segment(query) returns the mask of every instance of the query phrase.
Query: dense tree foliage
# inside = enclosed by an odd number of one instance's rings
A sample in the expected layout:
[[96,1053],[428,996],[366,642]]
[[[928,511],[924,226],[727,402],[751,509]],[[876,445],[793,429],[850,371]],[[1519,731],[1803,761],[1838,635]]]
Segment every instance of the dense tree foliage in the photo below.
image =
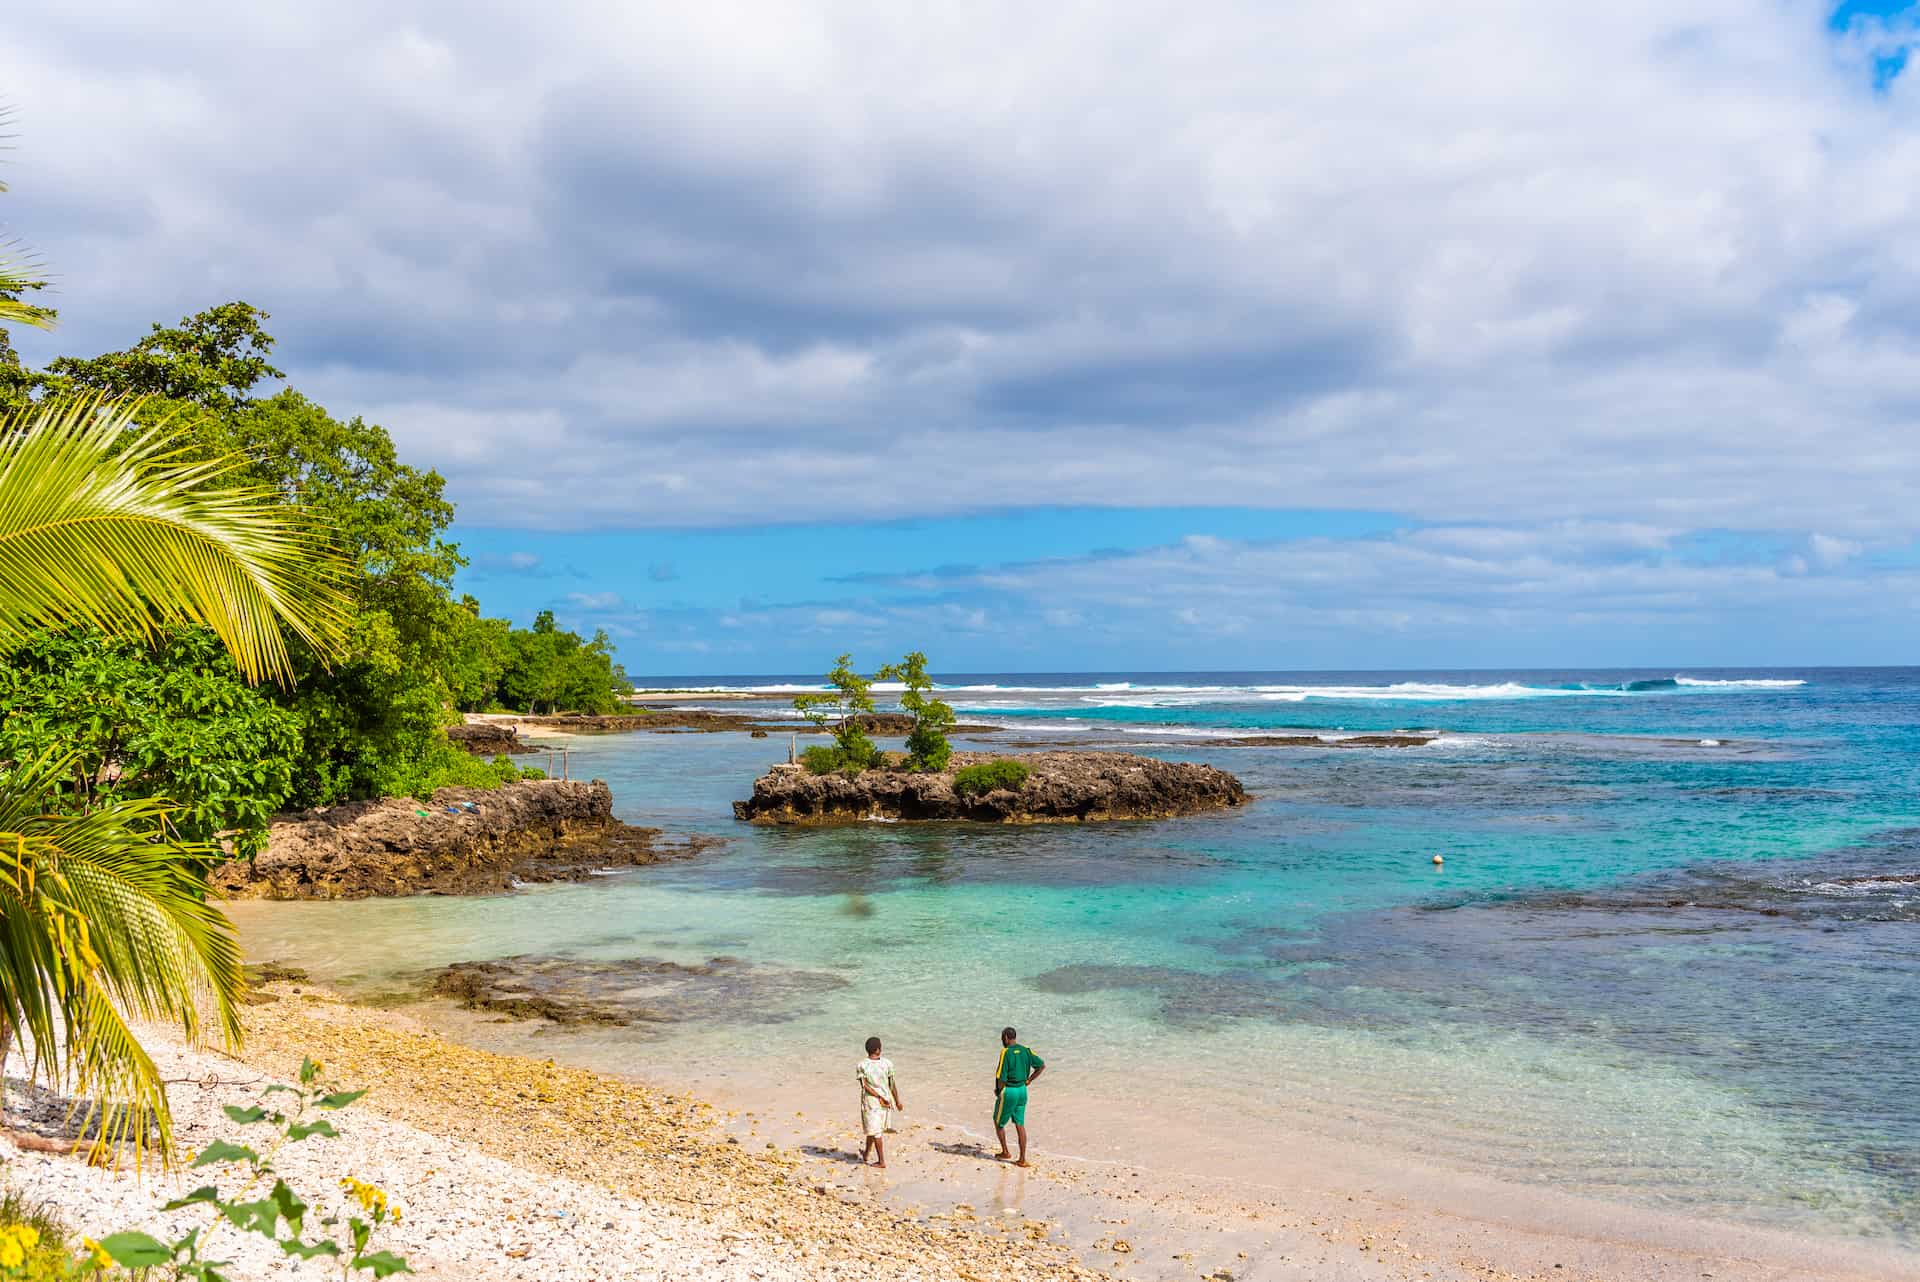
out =
[[210,630],[180,630],[156,646],[87,629],[39,635],[0,664],[0,761],[34,760],[56,750],[68,756],[71,793],[87,808],[114,796],[167,798],[178,806],[173,821],[185,837],[202,842],[231,829],[237,848],[250,854],[264,838],[268,819],[290,794],[300,743],[299,718],[245,680]]
[[285,376],[267,360],[274,341],[259,325],[268,314],[238,301],[208,309],[169,329],[155,322],[151,333],[126,350],[88,359],[59,357],[48,364],[49,383],[56,381],[122,396],[151,396],[219,409],[232,408],[247,403],[253,388],[265,379]]

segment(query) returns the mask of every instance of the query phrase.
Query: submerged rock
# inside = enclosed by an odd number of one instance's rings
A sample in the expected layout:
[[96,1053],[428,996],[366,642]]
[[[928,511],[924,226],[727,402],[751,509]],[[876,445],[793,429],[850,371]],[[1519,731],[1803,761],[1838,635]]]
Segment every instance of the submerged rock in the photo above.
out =
[[267,848],[251,861],[236,860],[215,871],[212,882],[223,893],[234,898],[342,899],[419,894],[479,894],[505,892],[517,883],[583,879],[599,870],[648,864],[696,851],[711,842],[667,839],[656,829],[632,827],[613,817],[611,792],[605,783],[532,779],[489,789],[453,787],[436,790],[430,802],[393,798],[311,810],[273,823]]
[[465,1009],[492,1012],[513,1020],[542,1019],[563,1026],[624,1026],[724,1020],[766,1023],[796,1017],[805,998],[846,986],[847,981],[834,974],[758,965],[725,955],[692,965],[646,958],[595,960],[533,955],[454,964],[431,973],[428,988],[436,996],[454,999]]
[[735,818],[763,824],[831,823],[881,819],[924,821],[957,820],[1002,823],[1049,823],[1174,817],[1244,804],[1249,798],[1237,777],[1213,767],[1110,752],[1042,752],[1016,758],[1032,772],[1022,787],[969,796],[955,791],[955,772],[966,766],[1001,759],[987,754],[956,753],[947,772],[913,773],[900,769],[870,769],[852,777],[842,774],[815,775],[797,768],[777,768],[755,782],[752,798],[734,803]]

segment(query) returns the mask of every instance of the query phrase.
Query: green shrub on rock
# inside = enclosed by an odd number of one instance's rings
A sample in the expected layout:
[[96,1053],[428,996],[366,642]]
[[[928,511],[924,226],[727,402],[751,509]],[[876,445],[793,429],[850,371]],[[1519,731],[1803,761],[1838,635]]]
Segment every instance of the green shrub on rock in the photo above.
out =
[[881,755],[868,739],[856,731],[853,736],[857,741],[853,751],[840,745],[813,745],[802,751],[801,762],[810,773],[822,775],[840,772],[855,775],[868,768],[882,764]]
[[1019,791],[1031,775],[1029,767],[1015,760],[998,760],[964,767],[955,774],[954,790],[961,795],[969,797],[982,796],[1000,789]]

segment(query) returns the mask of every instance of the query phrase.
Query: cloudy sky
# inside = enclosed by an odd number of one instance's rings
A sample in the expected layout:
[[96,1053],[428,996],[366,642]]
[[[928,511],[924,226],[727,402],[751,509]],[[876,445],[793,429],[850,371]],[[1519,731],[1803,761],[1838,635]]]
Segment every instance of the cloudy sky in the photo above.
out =
[[237,296],[269,310],[295,385],[388,426],[409,460],[447,475],[472,563],[463,583],[497,612],[608,628],[634,673],[800,672],[843,648],[874,659],[920,645],[940,670],[1912,663],[1920,593],[1920,73],[1904,73],[1920,19],[1911,3],[1701,0],[1564,6],[1530,0],[912,5],[885,3],[218,3],[15,0],[0,58],[0,96],[16,110],[0,218],[58,272],[61,330],[17,337],[28,360],[120,348],[158,321]]

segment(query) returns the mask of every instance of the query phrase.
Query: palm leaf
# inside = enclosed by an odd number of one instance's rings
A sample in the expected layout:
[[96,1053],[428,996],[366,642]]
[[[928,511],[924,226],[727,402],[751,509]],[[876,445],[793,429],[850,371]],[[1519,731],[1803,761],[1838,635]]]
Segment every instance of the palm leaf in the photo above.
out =
[[[0,242],[0,326],[22,324],[51,329],[55,315],[53,309],[37,306],[21,300],[17,295],[44,289],[49,282],[38,270],[37,259],[19,249],[17,242]],[[0,107],[0,128],[11,121],[11,111]],[[11,135],[0,134],[0,146]],[[7,190],[6,184],[0,181],[0,193]]]
[[0,781],[0,1018],[15,1041],[32,1052],[34,1073],[70,1083],[97,1109],[100,1146],[131,1140],[139,1153],[156,1132],[163,1151],[171,1141],[163,1082],[128,1024],[128,1017],[175,1022],[195,1044],[202,1042],[207,1014],[225,1045],[239,1040],[238,999],[244,985],[237,939],[231,923],[207,900],[203,870],[221,857],[216,847],[166,838],[172,806],[148,799],[115,799],[80,815],[51,813],[45,804],[72,767],[72,758],[56,755],[20,764]]
[[243,458],[197,459],[172,443],[164,424],[143,430],[134,422],[138,404],[73,396],[42,402],[0,420],[0,645],[17,641],[34,628],[88,623],[113,633],[147,635],[186,622],[212,627],[250,679],[291,677],[283,626],[324,658],[336,651],[351,609],[343,587],[347,564],[336,549],[285,519],[285,506],[271,489],[230,483]]
[[45,329],[53,327],[56,312],[52,309],[27,302],[16,295],[44,288],[49,282],[35,270],[34,260],[19,251],[15,243],[0,243],[0,327],[19,324]]

